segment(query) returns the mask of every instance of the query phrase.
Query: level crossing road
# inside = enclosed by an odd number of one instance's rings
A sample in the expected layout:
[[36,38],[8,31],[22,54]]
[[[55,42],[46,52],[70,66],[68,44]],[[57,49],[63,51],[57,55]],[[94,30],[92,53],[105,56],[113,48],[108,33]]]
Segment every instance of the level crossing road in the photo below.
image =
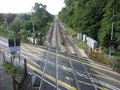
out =
[[[20,53],[21,57],[22,57],[27,59],[27,64],[28,70],[30,73],[34,73],[38,75],[41,79],[39,90],[120,90],[120,74],[114,71],[110,68],[95,62],[88,59],[83,59],[73,58],[68,55],[64,55],[55,50],[54,51],[49,48],[47,49],[42,49],[41,47],[34,45],[26,44],[22,44]],[[1,39],[0,38],[1,45],[0,43],[1,48],[5,48],[3,49],[5,50],[9,49],[5,47],[7,47],[7,40]]]
[[[46,62],[46,67],[44,73],[44,78],[49,81],[53,87],[51,90],[53,90],[53,88],[56,90],[56,86],[58,89],[65,90],[79,90],[77,89],[84,90],[120,90],[120,75],[116,72],[112,71],[112,69],[103,65],[96,63],[90,60],[82,60],[73,58],[59,54],[59,53],[56,55],[56,52],[52,52],[51,50],[44,50],[38,47],[30,45],[25,44],[22,49],[27,52],[29,52],[29,54],[24,54],[28,59],[33,61],[33,58],[35,59],[36,58],[37,61],[35,62],[35,60],[34,61],[36,64],[40,65],[40,68],[38,69],[35,64],[34,67],[30,67],[33,65],[28,65],[29,68],[36,72],[37,71],[41,72],[40,74],[39,72],[40,76],[42,72],[45,64],[42,63],[45,62],[45,58],[47,61]],[[59,69],[56,69],[56,57],[57,55],[57,68]],[[45,87],[46,84],[42,84],[43,86],[41,87]],[[32,55],[34,56],[29,55],[30,53],[35,55]],[[56,72],[58,76],[59,77],[56,77]],[[58,83],[58,88],[56,84],[56,83]],[[44,79],[43,82],[44,83],[45,83]],[[71,64],[70,62],[71,60]],[[83,66],[84,64],[84,68]],[[57,80],[55,79],[57,78]],[[47,88],[45,89],[47,90]],[[49,87],[48,88],[49,90]],[[46,58],[47,57],[47,59]]]

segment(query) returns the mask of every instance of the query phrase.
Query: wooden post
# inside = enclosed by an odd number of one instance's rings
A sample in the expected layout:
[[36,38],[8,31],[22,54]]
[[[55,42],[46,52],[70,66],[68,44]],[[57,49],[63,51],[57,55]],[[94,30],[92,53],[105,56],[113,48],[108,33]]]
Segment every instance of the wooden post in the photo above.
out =
[[5,53],[3,51],[3,59],[5,63]]
[[10,57],[11,63],[11,67],[13,64],[13,56]]
[[24,79],[27,75],[27,63],[25,58],[24,61]]
[[20,62],[20,54],[18,54],[19,60],[19,64]]
[[13,90],[16,90],[16,86],[15,75],[12,75],[13,85]]

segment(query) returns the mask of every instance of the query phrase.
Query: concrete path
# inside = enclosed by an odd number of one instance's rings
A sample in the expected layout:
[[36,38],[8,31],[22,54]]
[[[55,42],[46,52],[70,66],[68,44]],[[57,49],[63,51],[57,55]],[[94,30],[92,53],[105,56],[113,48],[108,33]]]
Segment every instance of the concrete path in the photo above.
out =
[[11,75],[10,75],[7,73],[5,71],[2,65],[3,64],[2,55],[0,52],[0,90],[13,90],[13,84]]

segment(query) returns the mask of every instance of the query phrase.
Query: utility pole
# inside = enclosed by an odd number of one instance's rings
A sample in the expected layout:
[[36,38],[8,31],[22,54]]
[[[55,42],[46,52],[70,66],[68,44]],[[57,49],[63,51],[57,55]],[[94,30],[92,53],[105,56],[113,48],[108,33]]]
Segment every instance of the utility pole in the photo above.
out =
[[31,15],[32,25],[32,29],[33,33],[32,34],[33,40],[33,44],[35,44],[35,26],[33,16],[33,6],[31,10]]
[[114,21],[113,23],[114,19],[114,9],[113,7],[113,12],[112,21],[112,25],[111,36],[111,40],[113,40],[113,35],[114,25]]
[[[114,45],[111,45],[112,40],[113,40],[114,28],[114,6],[112,7],[113,9],[113,13],[111,21],[112,21],[111,33],[111,37],[109,49],[109,61],[111,59],[111,55],[113,51],[114,47]],[[113,0],[113,4],[114,2],[114,0]]]

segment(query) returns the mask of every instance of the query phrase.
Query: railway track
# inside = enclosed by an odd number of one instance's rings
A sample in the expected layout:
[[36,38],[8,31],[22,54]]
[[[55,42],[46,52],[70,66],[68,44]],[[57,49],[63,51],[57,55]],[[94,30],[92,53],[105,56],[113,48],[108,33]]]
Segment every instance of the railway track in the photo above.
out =
[[68,53],[73,55],[77,55],[77,53],[75,49],[74,43],[71,42],[71,40],[69,40],[69,36],[67,32],[66,32],[58,21],[55,21],[55,22],[50,29],[46,37],[47,40],[45,41],[50,44],[49,45],[48,47],[55,49],[57,48],[59,52],[60,51],[64,53]]
[[[52,32],[48,32],[52,34],[49,36],[53,36],[49,39],[49,41],[54,49],[55,49],[56,55],[55,60],[56,58],[56,90],[58,90],[59,87],[58,82],[59,79],[57,78],[59,78],[58,73],[58,56],[57,58],[58,51],[60,51],[64,53],[67,53],[68,57],[70,57],[70,55],[78,55],[78,49],[71,40],[72,40],[72,38],[63,28],[61,24],[57,21],[56,21],[52,27],[55,27],[50,31]],[[86,73],[86,74],[88,77],[95,90],[97,90],[95,85],[91,79],[91,78],[86,69],[86,68],[82,62],[81,61],[82,66],[84,69]],[[71,73],[73,74],[74,80],[74,81],[76,85],[77,90],[81,90],[77,80],[77,76],[76,76],[75,72]],[[73,64],[71,60],[69,60],[69,63],[72,70],[74,71],[74,69]]]

